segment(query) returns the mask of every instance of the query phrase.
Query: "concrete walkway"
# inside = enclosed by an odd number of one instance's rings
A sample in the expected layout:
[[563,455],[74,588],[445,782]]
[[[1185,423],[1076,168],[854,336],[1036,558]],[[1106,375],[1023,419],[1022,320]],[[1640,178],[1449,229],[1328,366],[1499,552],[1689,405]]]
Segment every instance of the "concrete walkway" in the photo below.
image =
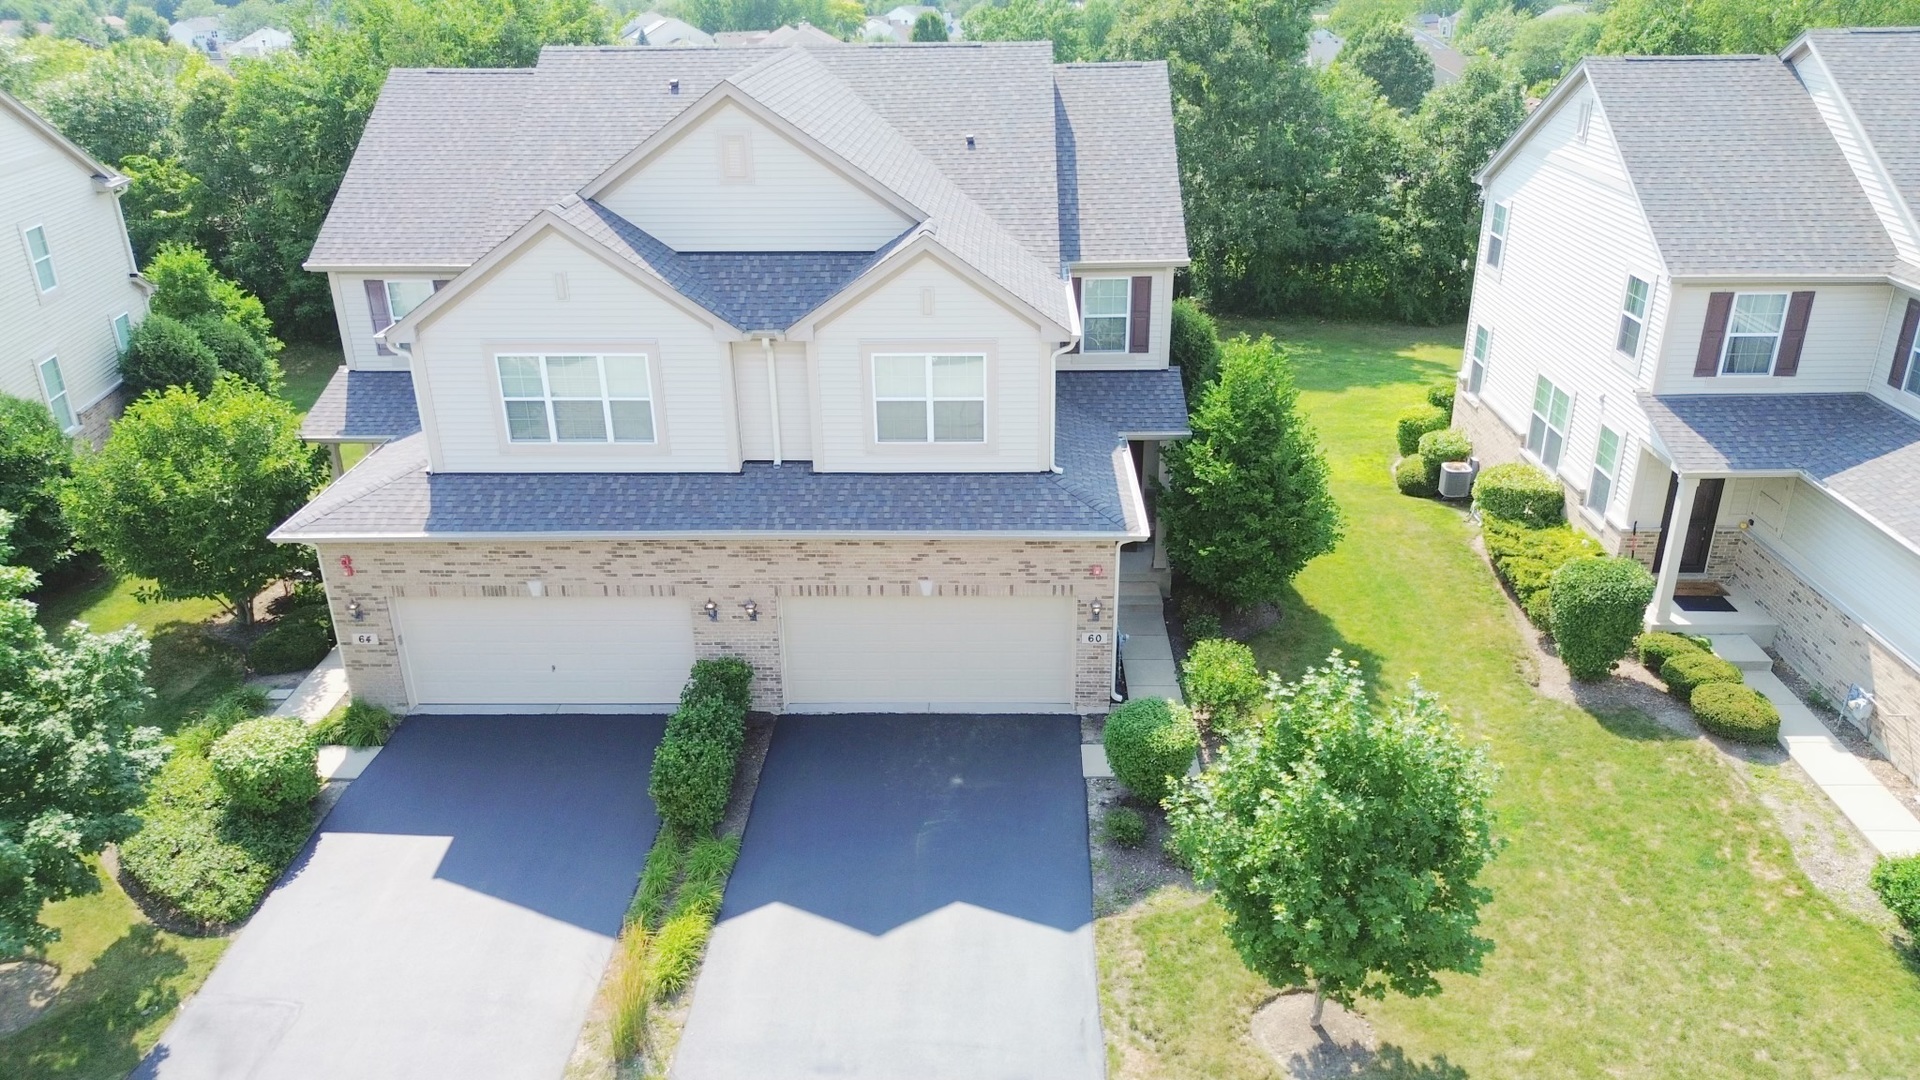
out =
[[1779,742],[1881,855],[1902,855],[1920,852],[1920,820],[1858,760],[1771,670],[1772,658],[1744,635],[1713,636],[1713,651],[1742,669],[1747,683],[1774,703],[1781,715]]

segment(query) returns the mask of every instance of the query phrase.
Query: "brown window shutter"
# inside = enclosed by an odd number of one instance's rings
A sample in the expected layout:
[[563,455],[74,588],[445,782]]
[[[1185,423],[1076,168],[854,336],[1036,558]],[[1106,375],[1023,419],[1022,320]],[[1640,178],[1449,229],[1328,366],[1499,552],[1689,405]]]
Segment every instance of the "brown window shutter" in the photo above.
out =
[[449,283],[449,279],[434,279],[432,282],[433,291],[438,292]]
[[1888,381],[1894,389],[1903,389],[1907,373],[1909,359],[1916,335],[1916,330],[1920,330],[1920,299],[1909,298],[1898,338]]
[[[392,322],[384,281],[380,279],[367,279],[363,281],[371,313],[373,330],[376,334],[388,327]],[[383,344],[377,346],[378,355],[388,356],[396,355]]]
[[1717,375],[1734,297],[1732,292],[1715,292],[1710,295],[1705,323],[1693,374],[1697,377],[1713,377]]
[[1796,376],[1811,310],[1815,294],[1811,291],[1797,291],[1791,295],[1773,375],[1782,377]]
[[[1071,286],[1076,316],[1080,314],[1083,309],[1082,296],[1083,282],[1081,277],[1075,276],[1071,278]],[[1076,354],[1081,352],[1080,346],[1077,341],[1068,353]]]
[[1131,288],[1128,353],[1145,353],[1149,351],[1149,341],[1152,295],[1152,276],[1138,275],[1131,278]]

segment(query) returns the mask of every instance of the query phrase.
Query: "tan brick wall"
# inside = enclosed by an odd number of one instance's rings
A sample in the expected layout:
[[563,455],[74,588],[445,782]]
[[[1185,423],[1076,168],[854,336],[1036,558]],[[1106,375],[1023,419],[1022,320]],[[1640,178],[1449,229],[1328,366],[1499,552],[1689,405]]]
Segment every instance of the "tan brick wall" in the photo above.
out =
[[1784,660],[1835,703],[1843,702],[1851,685],[1860,685],[1875,696],[1876,707],[1865,728],[1870,739],[1905,774],[1920,781],[1920,673],[1749,535],[1724,529],[1716,535],[1712,569],[1760,602],[1780,627],[1773,646]]
[[[1494,465],[1528,461],[1523,452],[1524,440],[1521,434],[1514,432],[1486,405],[1472,401],[1463,393],[1456,395],[1452,425],[1466,432],[1483,469]],[[1583,511],[1580,501],[1581,496],[1563,481],[1564,515],[1567,521],[1598,538],[1608,552],[1636,557],[1650,566],[1653,550],[1657,543],[1657,532],[1628,533],[1605,521],[1597,521]]]
[[81,428],[76,437],[96,449],[103,445],[110,432],[113,423],[123,412],[130,398],[123,385],[77,415],[77,419]]
[[[391,707],[405,707],[406,695],[391,619],[391,599],[412,596],[527,596],[529,580],[541,581],[548,596],[673,596],[685,599],[698,656],[741,655],[756,666],[755,707],[771,711],[781,708],[780,604],[783,597],[919,595],[919,579],[930,579],[937,595],[1054,595],[1075,597],[1078,631],[1105,630],[1111,642],[1117,610],[1116,546],[1106,541],[785,540],[650,540],[625,542],[457,543],[352,543],[321,545],[319,555],[353,693]],[[1106,712],[1111,698],[1113,647],[1078,644],[1075,705],[1083,712]],[[359,632],[378,634],[378,646],[355,646],[350,635]],[[701,609],[709,598],[719,607],[720,619],[710,622]],[[740,605],[754,599],[760,618],[750,621]],[[1091,602],[1098,598],[1104,609],[1097,624],[1092,621]],[[363,619],[352,620],[348,604],[358,603]]]

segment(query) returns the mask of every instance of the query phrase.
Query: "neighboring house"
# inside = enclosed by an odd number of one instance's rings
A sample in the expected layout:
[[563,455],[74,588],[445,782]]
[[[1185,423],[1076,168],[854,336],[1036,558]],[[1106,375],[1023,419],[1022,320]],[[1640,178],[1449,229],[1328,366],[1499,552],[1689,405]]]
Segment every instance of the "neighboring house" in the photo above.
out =
[[933,13],[940,17],[947,29],[950,38],[959,38],[960,28],[958,20],[935,7],[923,5],[902,5],[881,15],[869,17],[863,30],[863,39],[870,41],[881,41],[910,42],[914,26],[922,14]]
[[174,42],[189,48],[209,53],[218,53],[220,49],[220,31],[221,19],[216,16],[202,16],[173,23],[169,27],[169,37]]
[[837,45],[844,44],[843,40],[804,21],[796,25],[783,26],[770,31],[747,31],[719,32],[713,35],[716,44],[732,47],[749,46],[784,47],[789,46]]
[[1450,42],[1454,35],[1457,25],[1459,14],[1445,15],[1428,12],[1420,12],[1414,18],[1414,26],[1417,30],[1427,33],[1444,41]]
[[258,59],[293,46],[293,37],[290,32],[276,27],[261,27],[240,39],[224,46],[224,51],[230,58],[243,58]]
[[1449,40],[1417,27],[1410,33],[1414,40],[1433,63],[1435,86],[1445,86],[1460,79],[1469,59],[1450,45]]
[[1310,32],[1307,56],[1309,63],[1318,67],[1330,66],[1337,58],[1345,42],[1344,38],[1325,28],[1316,28]]
[[0,258],[0,392],[47,404],[57,422],[71,434],[99,444],[122,407],[118,358],[147,309],[147,285],[138,275],[118,201],[127,179],[94,159],[20,102],[0,91],[0,183],[0,220],[7,254]]
[[713,36],[682,20],[651,11],[640,14],[628,22],[620,32],[620,42],[630,45],[659,47],[680,46],[709,46],[715,44]]
[[[1915,353],[1920,307],[1920,116],[1920,30],[1834,30],[1806,33],[1777,57],[1590,58],[1569,74],[1479,176],[1487,203],[1455,422],[1469,431],[1483,462],[1526,457],[1567,482],[1569,519],[1658,570],[1652,625],[1708,633],[1743,633],[1769,644],[1835,703],[1864,693],[1874,702],[1862,725],[1902,770],[1920,775],[1920,359]],[[1720,601],[1675,594],[1681,578],[1708,578],[1731,587]]]
[[330,275],[347,362],[306,420],[316,442],[385,442],[273,533],[317,548],[354,694],[403,708],[629,708],[673,702],[694,656],[739,654],[755,664],[757,709],[1105,711],[1114,681],[1119,546],[1150,537],[1142,478],[1157,468],[1159,441],[1187,433],[1179,373],[1167,366],[1173,272],[1187,261],[1167,75],[1163,63],[1055,64],[1047,42],[869,48],[547,49],[534,69],[392,71],[306,267]]

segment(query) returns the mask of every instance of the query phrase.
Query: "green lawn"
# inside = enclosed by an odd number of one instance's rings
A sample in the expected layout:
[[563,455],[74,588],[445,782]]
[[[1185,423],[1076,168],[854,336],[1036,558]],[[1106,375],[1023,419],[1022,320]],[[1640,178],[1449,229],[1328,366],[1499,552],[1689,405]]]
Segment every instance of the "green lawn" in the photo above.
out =
[[292,342],[287,344],[279,359],[284,377],[282,395],[294,404],[297,410],[303,414],[309,411],[343,361],[340,347],[332,344],[323,345],[304,342]]
[[[1366,1004],[1384,1047],[1382,1075],[1446,1077],[1659,1076],[1908,1076],[1920,1074],[1920,982],[1880,931],[1842,910],[1812,888],[1768,814],[1705,743],[1674,737],[1639,715],[1599,716],[1539,696],[1528,683],[1526,649],[1493,578],[1469,547],[1470,526],[1457,508],[1397,495],[1389,476],[1393,415],[1454,374],[1460,330],[1241,322],[1231,328],[1272,333],[1293,352],[1306,407],[1327,449],[1348,538],[1301,574],[1284,623],[1252,643],[1265,665],[1291,676],[1338,647],[1394,689],[1416,675],[1449,703],[1471,736],[1488,742],[1503,772],[1498,801],[1507,846],[1483,880],[1495,896],[1483,924],[1496,946],[1480,975],[1447,977],[1441,997]],[[1098,927],[1106,1013],[1117,1076],[1262,1078],[1280,1074],[1247,1036],[1248,1015],[1269,995],[1221,938],[1217,908],[1172,889]]]

